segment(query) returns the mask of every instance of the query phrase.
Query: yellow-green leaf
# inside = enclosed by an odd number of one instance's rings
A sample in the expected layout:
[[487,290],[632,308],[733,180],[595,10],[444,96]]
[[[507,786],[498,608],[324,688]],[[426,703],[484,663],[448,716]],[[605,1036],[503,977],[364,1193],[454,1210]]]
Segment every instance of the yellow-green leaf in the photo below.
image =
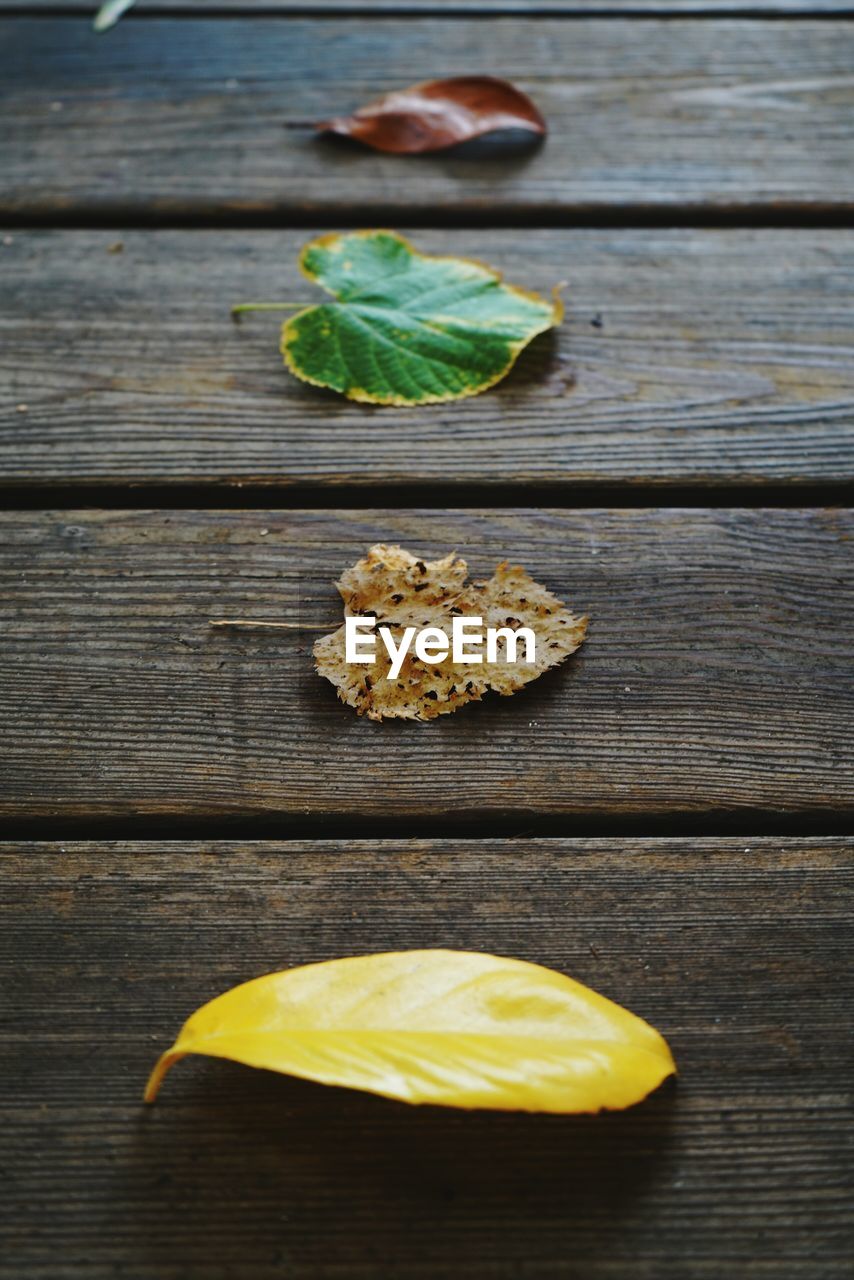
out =
[[676,1069],[668,1046],[656,1030],[633,1014],[568,977],[534,964],[485,954],[444,950],[418,950],[339,959],[276,973],[242,984],[200,1008],[186,1023],[172,1048],[161,1057],[148,1082],[145,1101],[153,1101],[167,1070],[184,1055],[200,1053],[329,1084],[356,1088],[411,1103],[429,1103],[456,1107],[571,1113],[624,1108],[644,1098]]
[[101,33],[109,29],[117,23],[124,13],[128,11],[134,4],[136,0],[105,0],[96,13],[93,23],[94,31]]
[[305,275],[332,294],[336,300],[304,309],[283,324],[281,349],[286,365],[296,376],[312,384],[333,389],[354,400],[384,405],[412,405],[444,402],[478,394],[502,379],[510,370],[521,350],[538,334],[560,323],[563,312],[560,302],[502,282],[500,274],[473,259],[421,254],[405,238],[389,231],[369,230],[347,234],[329,233],[305,245],[299,262]]

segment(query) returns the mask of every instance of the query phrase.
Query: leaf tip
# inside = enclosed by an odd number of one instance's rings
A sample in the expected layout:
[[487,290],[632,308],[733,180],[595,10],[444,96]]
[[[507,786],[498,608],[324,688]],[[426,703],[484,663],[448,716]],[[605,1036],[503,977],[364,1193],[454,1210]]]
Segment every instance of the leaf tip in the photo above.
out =
[[136,0],[105,0],[96,13],[92,24],[94,32],[101,34],[114,27],[124,13],[133,6]]

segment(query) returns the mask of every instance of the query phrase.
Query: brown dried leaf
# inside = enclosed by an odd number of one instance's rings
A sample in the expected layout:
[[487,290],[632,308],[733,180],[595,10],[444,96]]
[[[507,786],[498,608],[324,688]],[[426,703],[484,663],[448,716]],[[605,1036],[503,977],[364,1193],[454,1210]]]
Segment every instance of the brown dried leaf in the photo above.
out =
[[523,130],[539,137],[546,133],[545,121],[531,100],[523,92],[507,81],[489,76],[464,76],[421,83],[390,93],[351,114],[319,123],[316,129],[352,138],[381,151],[400,154],[415,154],[439,150],[501,130]]
[[574,652],[584,640],[588,619],[571,614],[552,593],[531,579],[524,569],[501,563],[489,581],[466,583],[467,563],[453,553],[435,562],[420,561],[399,546],[377,544],[361,560],[344,572],[337,585],[345,606],[345,616],[376,616],[377,627],[388,626],[398,644],[406,626],[440,628],[450,639],[454,615],[481,616],[485,627],[531,627],[536,637],[536,661],[507,663],[505,643],[499,643],[497,663],[455,664],[450,653],[442,662],[423,664],[410,649],[397,680],[389,678],[390,662],[384,645],[377,637],[375,663],[365,667],[345,662],[345,626],[319,639],[313,648],[317,672],[335,685],[340,699],[371,719],[396,718],[427,720],[452,712],[469,701],[478,701],[489,689],[508,696]]

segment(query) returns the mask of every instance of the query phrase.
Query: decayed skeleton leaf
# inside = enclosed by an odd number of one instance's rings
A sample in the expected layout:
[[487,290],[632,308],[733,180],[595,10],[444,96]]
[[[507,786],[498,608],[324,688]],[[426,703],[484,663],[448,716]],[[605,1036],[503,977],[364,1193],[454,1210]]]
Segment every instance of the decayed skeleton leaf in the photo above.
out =
[[495,661],[464,665],[454,661],[453,652],[437,662],[422,662],[410,649],[397,675],[391,675],[392,661],[387,652],[378,645],[376,662],[368,668],[347,663],[345,625],[319,639],[313,648],[317,671],[335,685],[340,699],[370,719],[397,718],[428,721],[480,699],[490,690],[509,696],[573,653],[584,640],[588,618],[574,615],[549,590],[534,581],[523,568],[500,564],[490,580],[467,582],[467,563],[452,553],[437,561],[423,561],[398,546],[379,544],[343,573],[337,585],[348,616],[374,617],[400,641],[408,628],[436,627],[452,641],[455,616],[482,617],[485,626],[497,629],[531,628],[537,639],[534,659],[508,662],[505,641]]

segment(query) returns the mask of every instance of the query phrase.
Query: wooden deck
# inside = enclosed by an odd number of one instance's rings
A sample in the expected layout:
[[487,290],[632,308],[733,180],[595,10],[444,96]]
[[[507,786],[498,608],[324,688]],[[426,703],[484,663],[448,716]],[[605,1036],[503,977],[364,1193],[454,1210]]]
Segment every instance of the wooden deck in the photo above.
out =
[[313,295],[295,262],[308,231],[110,231],[15,231],[0,252],[4,282],[0,306],[0,463],[6,485],[191,485],[215,488],[210,503],[235,485],[287,486],[298,502],[300,486],[342,487],[384,491],[395,502],[399,486],[429,486],[452,503],[460,486],[515,486],[514,502],[544,489],[562,498],[610,487],[616,504],[640,488],[755,486],[757,502],[767,486],[837,485],[854,479],[854,327],[851,322],[854,233],[846,230],[546,230],[528,238],[515,231],[412,231],[418,246],[482,256],[514,279],[545,290],[566,279],[566,325],[525,351],[512,375],[488,395],[455,405],[380,410],[307,388],[284,374],[278,355],[279,316],[249,316],[237,327],[227,321],[231,303],[272,293],[287,299]]
[[[850,1036],[854,797],[854,7],[843,0],[334,0],[146,0],[100,39],[79,0],[0,0],[0,693],[4,746],[0,785],[1,1280],[772,1280],[843,1280],[852,1259]],[[566,1118],[416,1109],[205,1059],[183,1062],[150,1112],[139,1101],[147,1070],[193,1008],[235,983],[278,968],[353,953],[433,945],[517,955],[571,974],[649,1019],[672,1043],[680,1079],[627,1113]],[[311,300],[296,254],[321,229],[394,225],[428,251],[477,256],[537,290],[566,280],[566,324],[532,344],[499,388],[459,404],[404,410],[359,406],[289,378],[278,359],[278,317],[229,321],[230,304],[262,295]],[[311,670],[311,639],[340,612],[333,580],[374,541],[396,541],[427,558],[456,548],[479,576],[509,557],[592,618],[587,643],[567,664],[510,699],[492,697],[427,725],[360,721]],[[533,95],[552,127],[544,147],[522,154],[484,149],[406,161],[315,138],[310,123],[417,79],[477,70],[508,76]],[[211,617],[295,620],[295,632],[211,630]]]
[[[468,213],[524,220],[576,211],[591,215],[640,207],[664,211],[753,210],[852,211],[850,116],[854,107],[854,31],[847,21],[646,21],[595,19],[437,19],[412,16],[366,22],[363,18],[148,19],[123,25],[96,43],[86,19],[16,21],[3,35],[9,61],[4,79],[6,152],[1,212],[46,217],[59,214],[206,218],[231,213],[343,218],[351,208],[363,217],[417,218]],[[509,159],[434,156],[408,163],[316,140],[310,124],[440,68],[442,75],[464,74],[485,61],[532,94],[552,126],[545,146]],[[31,75],[36,66],[49,78],[51,98],[46,102],[44,78]]]
[[[2,956],[15,975],[4,987],[11,1006],[0,1055],[15,1091],[4,1100],[7,1242],[3,1276],[214,1276],[469,1277],[525,1275],[646,1278],[725,1275],[846,1276],[849,1213],[844,1190],[851,1159],[844,1080],[848,1062],[840,1030],[850,1010],[850,991],[839,982],[850,954],[851,841],[836,840],[567,840],[211,843],[24,845],[4,853]],[[538,1117],[416,1109],[209,1060],[186,1060],[171,1074],[156,1108],[143,1114],[138,1091],[159,1049],[182,1016],[211,994],[265,970],[350,951],[438,944],[505,951],[564,968],[667,1029],[682,1075],[639,1109],[597,1117]]]

